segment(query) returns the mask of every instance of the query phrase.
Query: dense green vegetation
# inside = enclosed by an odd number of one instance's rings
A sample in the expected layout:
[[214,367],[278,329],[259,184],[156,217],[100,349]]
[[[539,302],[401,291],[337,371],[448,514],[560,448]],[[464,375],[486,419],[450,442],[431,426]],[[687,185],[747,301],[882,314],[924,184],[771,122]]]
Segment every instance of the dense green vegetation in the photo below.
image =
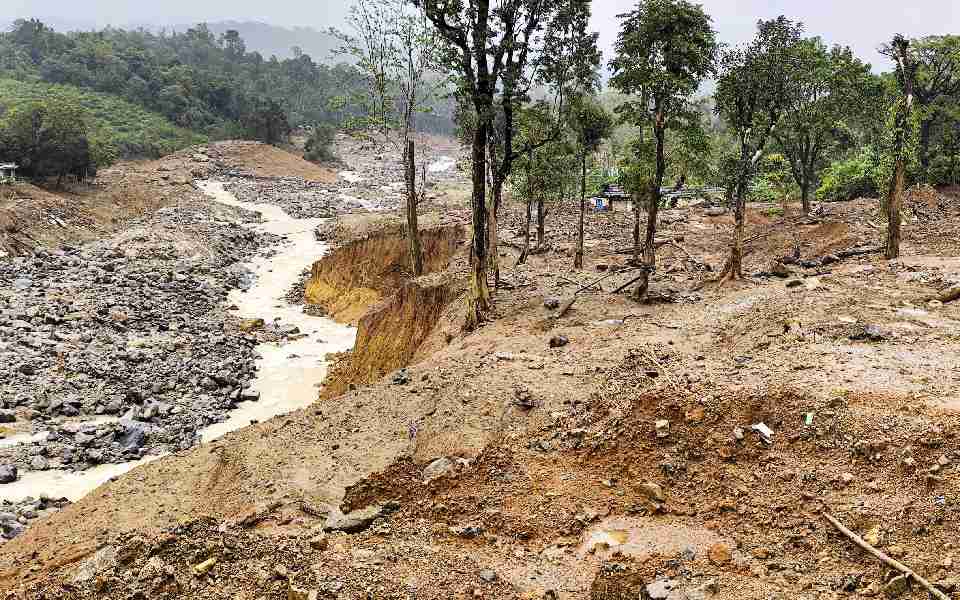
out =
[[[366,81],[360,71],[348,64],[320,64],[296,48],[292,58],[281,59],[247,51],[245,42],[236,30],[228,30],[217,36],[203,23],[182,32],[156,33],[143,30],[129,31],[108,28],[101,31],[58,33],[37,20],[19,20],[8,32],[0,33],[0,78],[33,83],[61,84],[111,94],[168,119],[172,124],[216,139],[233,138],[257,139],[273,143],[282,140],[289,129],[327,124],[342,126],[361,111],[354,99],[366,89]],[[451,130],[449,114],[439,102],[437,108],[416,121],[419,130],[434,132]]]
[[[88,120],[91,136],[100,143],[112,147],[117,155],[127,157],[158,157],[188,146],[206,142],[206,137],[183,128],[176,127],[165,118],[115,96],[65,85],[24,82],[8,79],[0,79],[0,115],[6,115],[12,108],[42,101],[49,103],[83,107]],[[15,155],[10,160],[18,159]]]

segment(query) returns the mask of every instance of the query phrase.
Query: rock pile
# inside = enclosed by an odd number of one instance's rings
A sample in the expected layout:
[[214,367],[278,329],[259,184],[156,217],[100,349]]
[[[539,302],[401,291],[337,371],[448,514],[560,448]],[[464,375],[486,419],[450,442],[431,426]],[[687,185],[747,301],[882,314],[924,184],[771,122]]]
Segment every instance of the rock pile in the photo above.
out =
[[13,503],[4,500],[0,505],[0,545],[22,533],[31,522],[48,515],[57,512],[70,503],[66,498],[52,499],[45,496],[37,498],[26,498],[23,502]]
[[6,423],[0,433],[33,434],[22,443],[0,448],[0,465],[26,471],[58,468],[81,470],[97,464],[122,462],[152,454],[184,449],[196,442],[198,430],[222,419],[235,403],[250,397],[249,382],[254,377],[254,337],[225,325],[227,292],[250,285],[250,274],[238,264],[274,239],[220,219],[228,209],[202,200],[188,200],[177,207],[163,209],[114,238],[85,246],[46,250],[0,262],[0,411]]
[[343,195],[337,186],[303,179],[298,177],[253,178],[239,171],[227,171],[224,178],[227,182],[226,189],[234,194],[238,200],[245,202],[274,204],[283,208],[286,213],[297,219],[314,218],[332,218],[339,212],[346,212],[363,209],[363,205],[357,200]]

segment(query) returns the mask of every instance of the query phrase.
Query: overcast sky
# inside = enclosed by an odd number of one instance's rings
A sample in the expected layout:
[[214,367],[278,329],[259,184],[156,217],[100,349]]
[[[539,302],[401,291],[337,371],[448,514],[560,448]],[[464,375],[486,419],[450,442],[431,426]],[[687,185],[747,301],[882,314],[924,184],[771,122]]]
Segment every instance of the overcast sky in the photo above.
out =
[[[851,45],[861,58],[873,64],[876,70],[888,69],[886,62],[875,50],[896,31],[912,37],[933,34],[960,33],[960,3],[956,0],[704,0],[704,5],[723,41],[734,43],[750,39],[756,20],[784,14],[806,24],[808,34],[822,36],[827,42]],[[139,0],[0,0],[0,20],[12,20],[19,17],[36,16],[87,27],[111,24],[117,26],[133,24],[180,24],[200,21],[235,20],[257,20],[283,26],[307,26],[322,29],[340,24],[350,0],[164,0],[160,2],[146,2]],[[616,16],[635,5],[635,0],[594,0],[594,28],[601,33],[602,43],[608,56],[618,28]]]

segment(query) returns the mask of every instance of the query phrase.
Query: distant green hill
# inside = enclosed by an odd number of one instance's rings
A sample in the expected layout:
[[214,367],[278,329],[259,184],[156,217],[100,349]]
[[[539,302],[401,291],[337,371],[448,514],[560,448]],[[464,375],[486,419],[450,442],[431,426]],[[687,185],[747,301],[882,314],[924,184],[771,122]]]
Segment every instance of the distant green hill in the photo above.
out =
[[176,126],[165,118],[115,96],[67,85],[25,82],[0,78],[0,115],[9,107],[23,102],[39,100],[54,101],[62,99],[82,106],[91,117],[91,126],[99,139],[111,141],[122,157],[129,158],[142,157],[153,158],[165,155],[191,145],[206,143],[207,137]]

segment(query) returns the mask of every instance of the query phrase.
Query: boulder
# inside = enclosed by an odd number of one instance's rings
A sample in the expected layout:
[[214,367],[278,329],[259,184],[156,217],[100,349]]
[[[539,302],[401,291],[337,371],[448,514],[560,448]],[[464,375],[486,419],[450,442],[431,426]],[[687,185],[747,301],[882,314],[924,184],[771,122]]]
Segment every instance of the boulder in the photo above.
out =
[[11,464],[0,465],[0,484],[12,483],[17,480],[18,474],[18,470],[16,466]]

